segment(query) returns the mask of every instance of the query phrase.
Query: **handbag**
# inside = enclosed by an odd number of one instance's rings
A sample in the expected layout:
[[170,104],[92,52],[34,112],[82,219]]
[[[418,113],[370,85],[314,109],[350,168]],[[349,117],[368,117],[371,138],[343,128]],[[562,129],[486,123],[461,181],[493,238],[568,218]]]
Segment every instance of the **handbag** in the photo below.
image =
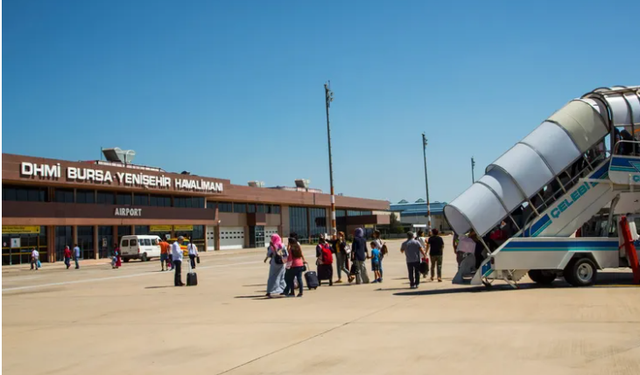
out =
[[200,264],[200,259],[198,254],[196,257],[196,263],[199,264]]

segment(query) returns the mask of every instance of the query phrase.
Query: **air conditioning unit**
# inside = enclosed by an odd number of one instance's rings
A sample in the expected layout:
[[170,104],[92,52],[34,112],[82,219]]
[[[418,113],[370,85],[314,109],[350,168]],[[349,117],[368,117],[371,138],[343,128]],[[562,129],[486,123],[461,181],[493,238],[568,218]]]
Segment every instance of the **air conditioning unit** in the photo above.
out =
[[308,189],[308,188],[310,184],[310,180],[306,179],[296,179],[295,182],[296,187],[301,188]]
[[113,148],[106,148],[102,149],[103,154],[107,160],[107,161],[124,163],[125,164],[132,163],[134,159],[136,154],[134,150],[123,150],[117,147]]
[[248,181],[248,186],[253,187],[263,188],[265,185],[263,181],[250,181],[249,183]]

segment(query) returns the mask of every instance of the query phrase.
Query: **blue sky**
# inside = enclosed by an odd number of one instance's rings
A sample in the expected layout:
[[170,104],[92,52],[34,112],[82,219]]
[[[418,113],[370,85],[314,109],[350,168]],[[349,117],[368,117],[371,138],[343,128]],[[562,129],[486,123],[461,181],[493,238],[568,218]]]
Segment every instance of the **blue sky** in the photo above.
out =
[[98,159],[101,147],[134,148],[137,152],[136,163],[224,178],[241,185],[250,180],[263,180],[268,185],[292,185],[295,178],[309,178],[313,187],[329,190],[326,130],[323,83],[330,79],[335,98],[331,108],[335,188],[337,193],[396,201],[405,198],[411,201],[425,195],[420,133],[427,132],[431,200],[450,201],[471,184],[470,156],[476,156],[476,177],[480,177],[484,168],[566,102],[599,86],[640,84],[638,36],[634,29],[640,13],[639,1],[546,1],[526,2],[504,1],[475,2],[395,1],[161,1],[157,0],[71,1],[4,0],[2,12],[3,52],[2,152],[72,160]]

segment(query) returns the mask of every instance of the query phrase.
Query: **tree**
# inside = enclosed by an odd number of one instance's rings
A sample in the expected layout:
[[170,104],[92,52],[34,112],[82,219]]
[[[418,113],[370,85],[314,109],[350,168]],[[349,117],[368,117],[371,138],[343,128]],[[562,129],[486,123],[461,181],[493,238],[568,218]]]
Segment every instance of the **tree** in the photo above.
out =
[[403,233],[404,230],[395,213],[391,213],[390,218],[390,232],[395,234],[399,234]]

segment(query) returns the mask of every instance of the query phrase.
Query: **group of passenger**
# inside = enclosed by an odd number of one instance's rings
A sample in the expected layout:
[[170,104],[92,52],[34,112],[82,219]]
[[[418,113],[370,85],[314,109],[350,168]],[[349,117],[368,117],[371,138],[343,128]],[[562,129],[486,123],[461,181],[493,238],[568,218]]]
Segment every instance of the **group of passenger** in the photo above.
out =
[[[354,238],[349,246],[344,233],[340,232],[328,239],[321,234],[316,249],[316,259],[318,284],[327,279],[330,286],[333,285],[333,261],[335,257],[335,268],[337,272],[337,279],[334,283],[343,283],[343,273],[347,278],[347,282],[356,284],[383,283],[383,261],[388,252],[386,244],[382,241],[380,232],[376,230],[373,234],[373,239],[369,244],[371,251],[369,251],[362,227],[354,230]],[[308,270],[308,263],[304,257],[297,236],[293,233],[288,239],[286,247],[282,242],[281,236],[273,233],[264,262],[269,262],[270,266],[266,297],[271,298],[276,295],[289,296],[294,296],[296,287],[299,289],[298,297],[303,296],[303,273]],[[428,239],[424,239],[424,232],[420,231],[417,237],[411,232],[407,232],[407,240],[401,245],[401,252],[405,254],[409,274],[410,288],[417,288],[420,282],[420,263],[429,263],[426,259],[428,253],[431,260],[431,281],[435,281],[436,273],[438,282],[442,282],[442,262],[444,243],[437,229],[433,229]],[[368,259],[375,279],[370,280],[366,264]],[[427,278],[428,269],[423,275]]]

